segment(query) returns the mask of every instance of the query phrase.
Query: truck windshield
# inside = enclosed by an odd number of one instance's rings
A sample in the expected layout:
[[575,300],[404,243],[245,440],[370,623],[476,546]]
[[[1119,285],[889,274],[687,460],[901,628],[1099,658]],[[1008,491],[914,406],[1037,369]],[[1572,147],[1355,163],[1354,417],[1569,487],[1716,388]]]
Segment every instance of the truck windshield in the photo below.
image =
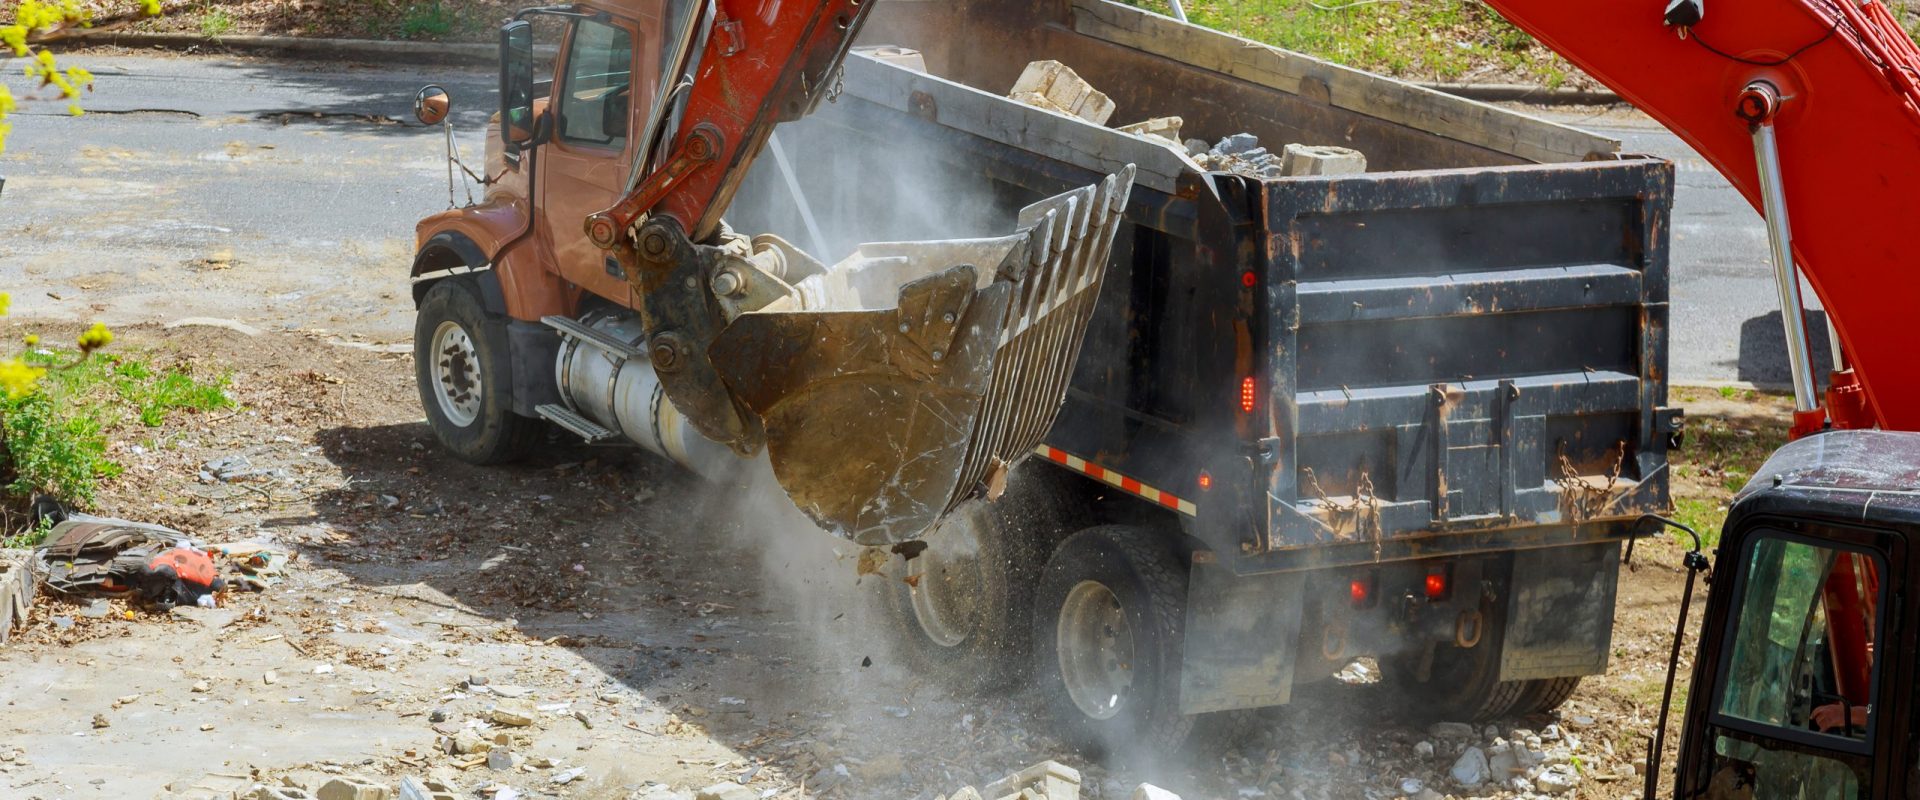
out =
[[1754,797],[1845,798],[1859,796],[1866,784],[1874,710],[1873,657],[1881,595],[1882,562],[1876,554],[1763,533],[1750,540],[1741,561],[1740,594],[1728,624],[1729,644],[1714,715],[1716,780],[1755,786]]

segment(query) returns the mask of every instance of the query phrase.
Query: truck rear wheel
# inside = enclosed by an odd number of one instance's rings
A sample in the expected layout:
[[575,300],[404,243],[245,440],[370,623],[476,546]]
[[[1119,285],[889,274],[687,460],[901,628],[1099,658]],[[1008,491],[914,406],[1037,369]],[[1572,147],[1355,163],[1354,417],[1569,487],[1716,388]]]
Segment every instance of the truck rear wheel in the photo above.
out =
[[1400,696],[1401,706],[1419,719],[1437,721],[1483,722],[1509,715],[1528,688],[1529,681],[1498,681],[1499,649],[1484,642],[1472,649],[1441,645],[1436,648],[1427,679],[1420,681],[1416,655],[1393,659],[1383,670],[1387,682]]
[[415,341],[416,380],[429,423],[441,445],[462,460],[476,464],[504,463],[522,457],[535,442],[540,430],[538,422],[512,412],[511,367],[504,328],[489,317],[474,289],[462,280],[448,279],[433,285],[421,302],[416,320]]
[[1033,638],[1039,679],[1036,684],[1063,737],[1095,753],[1112,754],[1138,747],[1159,756],[1177,751],[1193,728],[1193,717],[1180,712],[1178,702],[1187,580],[1184,566],[1165,538],[1134,526],[1108,525],[1088,529],[1069,538],[1047,563],[1036,601]]
[[1002,686],[1021,676],[1030,662],[1030,624],[1035,586],[1051,548],[1073,530],[1084,515],[1083,502],[1067,488],[1054,469],[1036,464],[1015,470],[1004,496],[996,501],[971,505],[946,520],[924,539],[928,548],[896,569],[881,589],[886,612],[892,622],[899,655],[919,674],[929,676],[946,688],[964,693]]
[[1565,703],[1577,689],[1582,679],[1576,676],[1524,681],[1527,686],[1511,711],[1513,715],[1543,714],[1557,709]]

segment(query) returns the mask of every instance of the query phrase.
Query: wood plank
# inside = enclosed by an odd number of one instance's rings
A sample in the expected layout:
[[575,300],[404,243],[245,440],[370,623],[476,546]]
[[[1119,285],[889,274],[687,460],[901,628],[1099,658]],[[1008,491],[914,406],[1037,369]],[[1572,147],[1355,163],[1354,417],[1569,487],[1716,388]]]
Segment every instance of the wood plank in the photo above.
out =
[[932,100],[933,117],[941,125],[1100,173],[1115,173],[1130,163],[1138,168],[1135,184],[1171,195],[1179,176],[1190,168],[1184,156],[1165,146],[1073,117],[1036,108],[958,83],[890,64],[854,51],[846,60],[846,94],[920,117],[916,94]]
[[1071,27],[1076,33],[1221,73],[1287,93],[1310,97],[1320,96],[1331,105],[1542,163],[1585,160],[1594,154],[1617,154],[1620,144],[1616,140],[1486,104],[1465,99],[1193,25],[1107,0],[1071,0]]

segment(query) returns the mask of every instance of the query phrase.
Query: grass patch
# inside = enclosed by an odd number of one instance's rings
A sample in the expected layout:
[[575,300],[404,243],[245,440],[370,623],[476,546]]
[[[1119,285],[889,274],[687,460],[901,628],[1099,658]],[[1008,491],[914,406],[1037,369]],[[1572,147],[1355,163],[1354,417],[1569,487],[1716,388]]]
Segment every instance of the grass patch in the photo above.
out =
[[428,4],[418,4],[409,6],[402,17],[400,35],[402,39],[439,39],[454,33],[459,20],[438,1]]
[[204,11],[200,16],[198,22],[200,33],[207,38],[216,40],[233,32],[236,25],[234,17],[224,9],[214,8]]
[[[1791,402],[1780,396],[1740,388],[1722,387],[1715,389],[1675,388],[1673,401],[1688,408],[1685,447],[1669,454],[1676,519],[1699,532],[1704,546],[1717,545],[1731,500],[1775,450],[1787,442]],[[1673,532],[1684,544],[1684,533]]]
[[[1190,22],[1361,69],[1415,79],[1444,81],[1529,82],[1558,88],[1577,70],[1477,0],[1415,0],[1356,3],[1333,0],[1187,0],[1183,4]],[[1127,0],[1130,4],[1161,13],[1171,13],[1168,0]]]
[[99,354],[68,368],[58,368],[73,361],[76,354],[41,350],[28,356],[29,360],[50,370],[37,393],[14,400],[0,399],[0,494],[12,505],[41,492],[83,507],[93,503],[101,481],[120,474],[122,467],[108,455],[114,436],[133,426],[157,427],[176,411],[204,412],[234,405],[224,391],[229,379],[224,375],[203,378],[186,365],[157,366],[137,354]]

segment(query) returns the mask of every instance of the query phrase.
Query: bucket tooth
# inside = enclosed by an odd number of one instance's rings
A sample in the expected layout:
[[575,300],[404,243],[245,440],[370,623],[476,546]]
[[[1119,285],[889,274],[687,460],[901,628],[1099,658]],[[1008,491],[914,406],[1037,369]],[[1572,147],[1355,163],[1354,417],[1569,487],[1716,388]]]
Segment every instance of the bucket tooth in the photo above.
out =
[[1015,464],[1033,451],[1057,417],[1093,312],[1135,173],[1131,166],[1097,184],[1057,195],[1022,209],[1015,233],[998,238],[866,244],[845,261],[795,284],[793,294],[768,308],[741,314],[716,338],[708,353],[731,391],[762,419],[774,474],[800,509],[825,528],[867,545],[915,539],[958,505],[981,493],[995,469]]

